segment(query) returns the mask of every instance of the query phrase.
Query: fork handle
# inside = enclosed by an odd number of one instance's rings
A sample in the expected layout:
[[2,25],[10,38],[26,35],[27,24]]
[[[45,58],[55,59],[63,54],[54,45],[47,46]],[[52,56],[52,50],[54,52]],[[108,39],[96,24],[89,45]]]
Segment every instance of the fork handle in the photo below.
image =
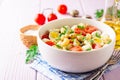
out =
[[99,75],[98,75],[94,78],[92,79],[95,80],[99,80],[101,78],[105,71],[105,69],[102,71],[101,71]]
[[84,79],[85,80],[97,80],[102,76],[105,71],[105,70],[108,66],[110,64],[105,64],[104,66],[99,69],[94,73]]
[[98,77],[96,76],[100,74],[100,71],[99,70],[97,71],[84,79],[85,80],[92,80],[96,77]]

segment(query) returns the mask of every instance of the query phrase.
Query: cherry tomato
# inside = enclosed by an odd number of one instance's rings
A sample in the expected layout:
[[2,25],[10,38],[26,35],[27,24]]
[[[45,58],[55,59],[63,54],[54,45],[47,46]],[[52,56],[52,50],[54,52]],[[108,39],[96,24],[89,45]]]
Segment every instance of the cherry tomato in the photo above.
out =
[[97,30],[97,28],[93,26],[88,26],[83,30],[87,33],[91,33],[90,34],[95,31]]
[[82,47],[78,46],[74,46],[69,50],[74,51],[82,51]]
[[66,14],[67,12],[67,6],[64,4],[62,4],[58,6],[58,12],[62,14]]
[[48,15],[48,21],[51,21],[57,19],[57,17],[54,13],[50,13],[52,14]]
[[85,36],[86,34],[86,32],[85,31],[80,29],[81,28],[75,28],[74,31],[76,34],[81,34]]
[[35,17],[35,22],[40,25],[43,25],[44,24],[46,19],[44,15],[42,14],[38,14],[36,18]]
[[41,39],[47,38],[48,40],[49,38],[49,32],[47,30],[41,37]]
[[51,46],[55,45],[55,43],[51,41],[46,41],[45,43]]
[[99,44],[94,44],[96,43],[92,44],[92,48],[95,49],[101,48],[101,45]]
[[44,35],[43,34],[41,38],[43,39],[45,38],[49,39],[49,35],[45,34]]

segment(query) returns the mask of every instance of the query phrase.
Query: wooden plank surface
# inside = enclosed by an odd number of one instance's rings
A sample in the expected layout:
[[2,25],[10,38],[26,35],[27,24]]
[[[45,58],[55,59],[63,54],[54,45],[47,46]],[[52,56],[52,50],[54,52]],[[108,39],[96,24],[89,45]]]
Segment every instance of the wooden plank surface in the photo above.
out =
[[41,74],[42,73],[37,72],[37,80],[52,80],[50,79],[46,76]]
[[25,56],[23,54],[19,54],[15,55],[10,55],[4,58],[7,58],[6,62],[5,60],[3,64],[2,65],[1,63],[2,67],[0,67],[0,80],[35,80],[36,73],[33,69],[29,68],[29,66],[24,63],[25,61],[24,62]]

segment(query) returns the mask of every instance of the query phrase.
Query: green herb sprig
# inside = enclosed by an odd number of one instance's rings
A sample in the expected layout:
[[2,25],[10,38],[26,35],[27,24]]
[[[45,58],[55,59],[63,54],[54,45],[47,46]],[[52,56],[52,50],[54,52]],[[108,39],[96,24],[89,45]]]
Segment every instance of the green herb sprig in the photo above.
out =
[[30,49],[26,51],[26,57],[27,55],[25,63],[27,64],[33,62],[33,61],[35,57],[38,53],[38,46],[37,45],[33,45],[29,48]]
[[104,10],[102,9],[97,9],[95,13],[95,17],[98,18],[102,17],[104,12]]
[[[97,18],[101,18],[103,16],[104,10],[102,9],[97,9],[95,13],[95,17]],[[109,13],[112,17],[113,14],[111,8],[108,8],[107,13],[108,15]],[[120,10],[117,10],[117,17],[120,18]]]

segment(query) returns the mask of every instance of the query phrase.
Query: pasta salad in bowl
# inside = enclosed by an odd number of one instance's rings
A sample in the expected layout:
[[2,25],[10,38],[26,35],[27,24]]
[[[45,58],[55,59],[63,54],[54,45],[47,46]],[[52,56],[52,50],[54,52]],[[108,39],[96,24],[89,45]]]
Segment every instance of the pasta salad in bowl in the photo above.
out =
[[41,55],[48,63],[50,65],[53,67],[63,71],[76,73],[83,72],[87,72],[98,68],[105,64],[111,56],[114,49],[115,41],[115,33],[112,28],[111,28],[107,25],[101,22],[94,20],[90,19],[76,18],[65,18],[63,19],[55,20],[41,26],[38,31],[37,40],[38,45]]
[[107,34],[103,34],[102,31],[101,31],[96,27],[91,25],[80,23],[72,26],[71,27],[66,25],[61,27],[61,28],[58,29],[58,28],[51,29],[41,36],[42,40],[47,44],[53,47],[64,50],[73,51],[91,51],[91,50],[100,48],[105,46],[109,44],[110,42],[111,44],[111,40],[109,35]]

